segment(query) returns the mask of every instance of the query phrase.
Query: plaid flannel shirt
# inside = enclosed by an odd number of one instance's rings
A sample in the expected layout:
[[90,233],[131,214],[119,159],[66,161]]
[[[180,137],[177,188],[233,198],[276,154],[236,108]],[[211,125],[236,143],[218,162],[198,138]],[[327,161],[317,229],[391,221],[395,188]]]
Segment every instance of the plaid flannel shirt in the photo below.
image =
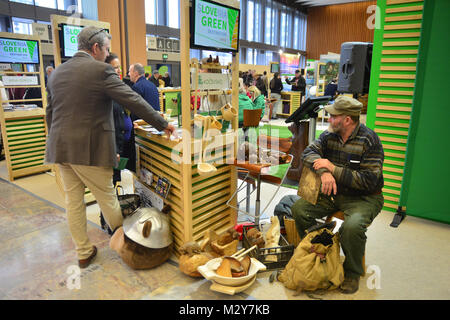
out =
[[359,123],[344,145],[341,136],[327,131],[323,132],[318,139],[308,146],[304,151],[302,156],[303,164],[320,175],[329,170],[325,169],[320,169],[316,171],[312,168],[315,159],[326,158],[336,166],[333,174],[337,184],[338,194],[353,195],[368,195],[380,192],[384,184],[383,173],[384,151],[380,140],[376,132]]

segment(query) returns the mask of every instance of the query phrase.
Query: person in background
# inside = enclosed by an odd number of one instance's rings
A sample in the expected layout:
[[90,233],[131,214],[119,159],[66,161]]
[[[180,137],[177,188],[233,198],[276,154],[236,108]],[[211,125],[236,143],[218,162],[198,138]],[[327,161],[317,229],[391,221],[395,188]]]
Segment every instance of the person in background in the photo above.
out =
[[268,96],[269,85],[269,81],[267,75],[267,71],[265,71],[264,70],[263,75],[261,78],[264,84],[265,90],[260,92],[263,92],[261,93],[265,92],[264,96],[267,98]]
[[165,86],[165,83],[163,79],[162,75],[159,75],[158,80],[159,86],[157,87],[162,88],[166,87]]
[[129,88],[119,77],[111,65],[104,63],[109,53],[112,37],[101,28],[90,26],[82,29],[78,36],[78,52],[69,60],[55,69],[48,81],[48,105],[46,109],[46,121],[48,128],[45,163],[57,165],[65,195],[67,219],[78,257],[78,266],[83,269],[89,266],[97,254],[97,247],[92,244],[88,236],[86,206],[84,201],[85,187],[89,188],[100,207],[111,230],[117,230],[123,223],[123,214],[112,181],[113,167],[117,167],[118,163],[115,143],[114,122],[112,108],[112,100],[126,107],[158,130],[164,130],[169,137],[176,129],[162,117],[138,94]]
[[293,85],[292,86],[292,91],[300,91],[303,98],[305,96],[306,82],[306,81],[303,76],[304,72],[304,70],[303,68],[301,73],[300,70],[296,70],[295,73],[295,77],[291,80],[286,77],[285,79],[287,84]]
[[251,94],[243,87],[245,86],[241,86],[239,90],[239,108],[238,117],[239,127],[242,127],[243,125],[244,110],[247,109],[255,109],[255,105],[254,104],[247,94]]
[[[3,88],[4,85],[2,81],[0,79],[0,91],[2,103],[2,105],[7,105],[7,103],[3,101],[8,101],[9,99],[8,94],[5,88]],[[4,160],[5,159],[5,155],[3,153],[3,142],[1,130],[0,131],[0,161]],[[1,105],[0,107],[2,107]]]
[[47,85],[48,80],[50,76],[54,70],[53,66],[47,66],[45,70],[46,71],[45,84]]
[[[145,73],[144,68],[141,64],[138,63],[131,65],[129,69],[129,73],[130,79],[134,84],[132,88],[139,94],[152,106],[155,111],[160,111],[159,93],[157,88],[152,82],[145,79]],[[138,120],[133,117],[132,118],[133,121]]]
[[149,73],[145,73],[145,79],[149,80],[150,74]]
[[350,294],[358,290],[360,276],[364,274],[364,267],[362,263],[365,250],[367,228],[381,211],[384,202],[382,191],[384,184],[383,172],[384,152],[380,139],[374,131],[359,122],[362,103],[352,98],[344,96],[339,96],[332,105],[325,106],[325,110],[330,114],[329,123],[329,129],[322,133],[319,138],[309,145],[302,154],[302,159],[305,166],[317,174],[321,181],[321,191],[318,196],[315,206],[304,199],[297,200],[291,208],[299,237],[304,238],[306,230],[317,223],[316,219],[320,219],[338,211],[344,211],[345,219],[339,230],[340,242],[346,259],[343,264],[345,279],[340,288],[343,293]]
[[256,80],[255,85],[259,90],[260,92],[264,97],[267,96],[267,90],[263,79],[263,75],[259,74],[256,75]]
[[152,75],[148,80],[154,84],[158,89],[159,86],[159,72],[156,70],[154,70]]
[[250,92],[252,101],[255,109],[262,109],[261,118],[262,119],[265,113],[265,99],[263,95],[261,93],[259,89],[255,86],[252,86],[248,88],[248,92]]
[[[131,118],[131,112],[115,101],[113,101],[113,110],[115,127],[117,152],[120,157],[124,157],[129,159],[126,168],[132,172],[136,172],[136,159],[133,124]],[[120,61],[117,55],[112,53],[106,58],[106,63],[111,64],[118,75],[121,76],[121,66]],[[114,186],[116,181],[121,181],[120,175],[120,171],[116,170],[113,179]]]
[[335,100],[336,95],[337,91],[337,79],[335,78],[328,83],[325,89],[324,96],[330,96],[332,97],[331,101]]
[[281,96],[281,92],[283,89],[283,85],[281,80],[280,75],[277,71],[275,74],[274,72],[274,76],[270,83],[271,95],[271,99],[275,99],[274,104],[274,111],[275,117],[274,115],[272,119],[277,119],[277,115],[283,113],[282,106]]
[[172,87],[171,79],[169,73],[170,72],[165,72],[165,74],[163,78],[164,84],[165,82],[165,87]]
[[[134,172],[136,171],[136,154],[134,144],[134,135],[133,124],[130,115],[130,111],[126,109],[117,102],[113,100],[113,113],[115,129],[115,133],[116,149],[118,160],[123,157],[129,159],[126,165],[126,169]],[[119,77],[121,77],[121,66],[120,61],[117,55],[113,53],[110,53],[105,62],[111,65]],[[116,186],[121,180],[121,171],[113,167],[113,186]],[[102,229],[106,230],[110,234],[112,234],[112,230],[108,226],[105,220],[102,211],[100,214],[100,220]]]

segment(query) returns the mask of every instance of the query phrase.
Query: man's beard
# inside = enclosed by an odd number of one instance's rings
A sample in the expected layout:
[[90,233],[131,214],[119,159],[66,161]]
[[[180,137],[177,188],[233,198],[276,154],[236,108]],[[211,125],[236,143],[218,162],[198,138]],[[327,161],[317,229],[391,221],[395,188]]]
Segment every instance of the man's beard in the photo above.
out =
[[327,130],[331,133],[340,134],[342,131],[342,125],[340,123],[335,127],[334,128],[330,122],[328,129]]

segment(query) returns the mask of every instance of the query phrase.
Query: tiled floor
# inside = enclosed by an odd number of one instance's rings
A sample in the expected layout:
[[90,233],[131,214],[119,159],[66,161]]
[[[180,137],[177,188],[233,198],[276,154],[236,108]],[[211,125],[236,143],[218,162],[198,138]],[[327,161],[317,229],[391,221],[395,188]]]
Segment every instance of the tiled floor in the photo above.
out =
[[[4,160],[0,166],[0,217],[0,300],[21,299],[93,299],[148,299],[153,300],[194,299],[227,300],[231,299],[298,300],[311,300],[310,296],[303,294],[296,296],[279,282],[269,283],[270,272],[259,272],[256,282],[244,292],[231,296],[210,290],[211,281],[188,277],[179,270],[176,256],[160,266],[151,270],[137,271],[130,269],[109,246],[109,236],[99,228],[99,207],[94,205],[88,207],[88,231],[90,239],[99,249],[98,255],[92,264],[77,277],[76,269],[77,258],[68,228],[64,211],[64,198],[57,187],[54,176],[48,173],[18,179],[12,183],[7,180]],[[360,290],[352,295],[344,295],[335,290],[315,298],[334,300],[425,299],[450,299],[448,264],[450,260],[450,226],[408,216],[398,229],[388,227],[394,214],[382,211],[367,232],[366,264],[369,272],[360,280]],[[263,220],[267,220],[272,215],[274,207],[284,195],[297,193],[294,189],[282,188],[264,215]],[[374,271],[377,267],[381,272],[381,288],[373,288]],[[127,193],[132,192],[131,175],[124,173],[123,182]],[[264,184],[262,199],[268,199],[276,187]]]

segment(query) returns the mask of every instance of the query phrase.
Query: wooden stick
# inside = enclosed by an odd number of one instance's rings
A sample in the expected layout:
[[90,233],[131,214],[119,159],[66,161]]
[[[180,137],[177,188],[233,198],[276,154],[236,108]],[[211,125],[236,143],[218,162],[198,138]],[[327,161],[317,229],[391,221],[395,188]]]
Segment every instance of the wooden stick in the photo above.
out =
[[240,258],[244,257],[245,255],[254,250],[259,246],[255,245],[254,246],[247,250],[243,252],[238,255],[237,255],[233,257],[237,259],[240,260]]
[[233,257],[233,258],[238,255],[244,251],[245,251],[245,248],[242,248],[242,249],[238,251],[232,255],[230,256]]

